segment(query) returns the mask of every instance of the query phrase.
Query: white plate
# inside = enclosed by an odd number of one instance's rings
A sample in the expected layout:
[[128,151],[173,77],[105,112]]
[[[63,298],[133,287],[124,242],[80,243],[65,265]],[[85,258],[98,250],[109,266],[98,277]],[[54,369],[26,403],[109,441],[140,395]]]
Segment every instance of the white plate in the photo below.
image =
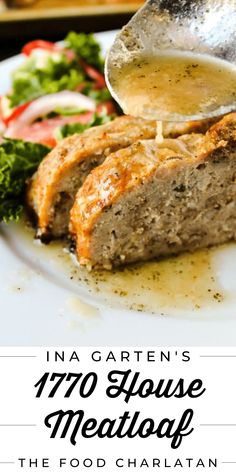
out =
[[[43,247],[33,240],[31,231],[25,231],[23,225],[2,225],[0,227],[0,251],[1,255],[0,274],[0,345],[111,345],[157,345],[235,345],[236,313],[236,245],[231,245],[207,252],[161,263],[150,264],[151,269],[139,269],[147,275],[141,277],[130,273],[107,276],[110,282],[92,281],[89,286],[78,278],[86,279],[87,273],[76,268],[76,263],[58,246]],[[18,56],[0,63],[0,94],[4,93],[10,88],[10,74],[22,61],[22,57]],[[110,45],[114,37],[114,31],[98,34],[105,51]],[[95,286],[101,290],[96,292]],[[135,311],[135,307],[143,311]],[[86,304],[93,305],[91,309]]]

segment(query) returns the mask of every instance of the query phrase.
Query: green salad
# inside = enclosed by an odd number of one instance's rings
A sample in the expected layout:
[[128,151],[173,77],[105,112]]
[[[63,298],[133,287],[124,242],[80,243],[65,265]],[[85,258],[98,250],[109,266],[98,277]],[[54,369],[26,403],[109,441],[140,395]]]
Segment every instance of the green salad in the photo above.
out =
[[23,210],[25,186],[27,181],[37,169],[41,161],[50,150],[62,139],[76,133],[81,133],[89,128],[103,124],[113,119],[116,114],[116,109],[106,85],[103,72],[104,64],[100,45],[93,34],[70,32],[61,44],[40,40],[36,40],[26,44],[21,51],[24,57],[21,65],[13,72],[10,91],[4,96],[0,98],[0,220],[5,222],[18,220]]
[[[29,55],[28,59],[15,71],[12,77],[12,90],[8,95],[10,106],[14,107],[35,99],[46,94],[55,93],[64,90],[74,90],[81,84],[85,85],[83,91],[88,96],[93,90],[93,83],[82,66],[80,60],[84,60],[88,65],[96,67],[97,70],[102,73],[104,66],[104,61],[101,54],[101,49],[99,44],[95,39],[93,35],[89,34],[70,32],[64,40],[65,49],[60,51],[55,45],[55,49],[43,49],[49,53],[43,56]],[[104,99],[104,91],[102,88],[97,94],[96,98],[99,101]],[[106,91],[106,98],[110,98],[107,88]],[[74,54],[67,54],[72,51]]]

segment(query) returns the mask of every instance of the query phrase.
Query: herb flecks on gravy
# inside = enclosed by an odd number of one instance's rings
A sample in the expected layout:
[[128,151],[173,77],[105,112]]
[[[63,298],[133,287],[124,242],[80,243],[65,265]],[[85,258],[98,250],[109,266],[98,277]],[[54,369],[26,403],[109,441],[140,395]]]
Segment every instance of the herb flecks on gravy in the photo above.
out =
[[207,55],[168,52],[153,56],[143,55],[121,67],[114,67],[109,78],[110,82],[125,113],[149,119],[156,119],[170,121],[170,116],[172,121],[181,121],[190,117],[202,118],[211,114],[216,114],[217,110],[223,112],[223,108],[232,105],[236,100],[236,68],[225,61],[211,58]]

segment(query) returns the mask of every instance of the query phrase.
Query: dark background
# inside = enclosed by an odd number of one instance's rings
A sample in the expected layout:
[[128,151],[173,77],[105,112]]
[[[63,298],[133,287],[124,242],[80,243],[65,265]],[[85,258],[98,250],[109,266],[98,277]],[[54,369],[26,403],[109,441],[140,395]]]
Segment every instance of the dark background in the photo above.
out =
[[95,32],[115,29],[121,27],[128,22],[132,15],[133,14],[124,14],[118,15],[108,14],[106,15],[86,16],[80,17],[40,20],[12,22],[0,23],[0,61],[19,53],[21,48],[26,42],[37,38],[55,41],[63,39],[70,29],[79,32]]

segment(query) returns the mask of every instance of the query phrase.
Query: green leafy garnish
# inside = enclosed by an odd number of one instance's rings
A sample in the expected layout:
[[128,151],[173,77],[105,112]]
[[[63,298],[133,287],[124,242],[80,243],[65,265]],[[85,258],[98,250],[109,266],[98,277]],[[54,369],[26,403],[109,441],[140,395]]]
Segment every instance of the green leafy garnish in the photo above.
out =
[[96,40],[93,34],[78,33],[71,31],[65,39],[65,46],[69,49],[73,50],[79,58],[84,59],[88,64],[93,66],[99,70],[99,71],[103,71],[104,63],[101,52],[101,48],[99,44]]
[[12,91],[8,96],[10,102],[10,106],[14,107],[26,102],[31,101],[41,96],[52,93],[56,93],[63,90],[74,90],[79,84],[85,80],[85,74],[78,62],[69,60],[64,53],[57,53],[53,55],[46,55],[40,60],[34,56],[29,57],[22,66],[17,69],[13,74]]
[[[104,66],[104,62],[101,55],[101,47],[92,34],[88,34],[71,32],[67,36],[65,40],[65,48],[69,49],[75,53],[75,57],[70,57],[63,51],[50,52],[44,51],[40,56],[32,55],[24,61],[23,65],[18,68],[13,74],[12,79],[12,92],[8,95],[9,103],[12,108],[35,99],[46,94],[56,93],[65,90],[75,90],[79,85],[83,83],[84,87],[83,93],[87,95],[91,92],[91,78],[87,77],[86,73],[80,63],[80,59],[102,71]],[[98,102],[102,100],[103,91],[98,91],[96,98]]]
[[112,99],[111,95],[108,89],[107,88],[96,90],[90,88],[86,94],[87,95],[91,98],[93,98],[98,104],[103,102],[108,101]]
[[24,193],[26,181],[36,170],[39,164],[45,156],[51,150],[48,147],[40,144],[25,142],[20,140],[4,139],[3,143],[0,144],[0,221],[17,221],[20,217],[23,209],[24,199]]
[[92,127],[101,125],[113,120],[114,117],[110,115],[105,114],[101,115],[94,114],[94,115],[90,122],[86,123],[87,124],[78,123],[74,123],[66,124],[59,128],[56,133],[56,138],[58,139],[62,139],[74,134],[79,134],[88,129]]

